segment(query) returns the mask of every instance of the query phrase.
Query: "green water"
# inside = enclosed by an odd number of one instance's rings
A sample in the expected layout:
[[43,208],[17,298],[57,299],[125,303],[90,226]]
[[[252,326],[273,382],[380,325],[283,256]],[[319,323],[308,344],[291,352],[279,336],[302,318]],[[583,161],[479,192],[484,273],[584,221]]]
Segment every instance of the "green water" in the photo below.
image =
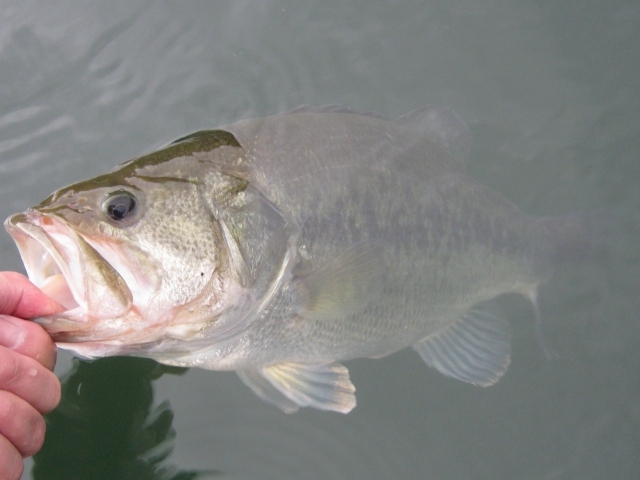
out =
[[[359,110],[399,115],[430,102],[451,105],[468,124],[474,138],[468,172],[530,212],[541,215],[585,212],[612,218],[607,250],[594,257],[562,266],[540,292],[544,334],[561,357],[549,362],[541,355],[529,303],[511,296],[501,300],[514,329],[512,365],[500,384],[486,390],[463,384],[428,370],[412,350],[381,359],[347,362],[358,394],[358,407],[348,416],[308,410],[289,416],[257,399],[231,372],[165,372],[152,362],[135,359],[110,359],[77,364],[63,351],[56,371],[63,380],[65,394],[60,408],[48,416],[49,430],[43,451],[27,463],[26,479],[164,479],[217,478],[252,479],[640,479],[640,268],[638,212],[640,205],[640,3],[631,0],[616,2],[502,0],[394,1],[257,1],[175,2],[38,0],[0,3],[0,218],[25,209],[61,186],[103,172],[122,161],[154,149],[191,132],[248,117],[271,114],[303,104],[343,104]],[[0,235],[0,269],[23,270],[18,254],[8,235]]]

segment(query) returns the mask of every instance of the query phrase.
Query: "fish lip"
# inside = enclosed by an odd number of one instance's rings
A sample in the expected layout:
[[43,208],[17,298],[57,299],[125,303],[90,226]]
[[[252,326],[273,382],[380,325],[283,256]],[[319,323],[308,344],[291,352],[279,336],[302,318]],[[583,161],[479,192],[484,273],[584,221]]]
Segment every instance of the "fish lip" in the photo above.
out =
[[[64,318],[65,330],[70,331],[79,328],[86,323],[86,298],[85,289],[82,281],[74,281],[72,258],[78,258],[79,254],[77,246],[73,240],[74,232],[67,226],[65,222],[55,217],[31,209],[25,212],[11,216],[5,222],[5,227],[17,246],[21,256],[30,281],[52,298],[65,306],[68,310],[51,317],[45,317],[34,320],[46,329],[52,318]],[[63,278],[73,298],[73,302],[68,298],[59,298],[47,291],[47,286],[54,278],[60,282]],[[82,278],[81,275],[74,278]],[[74,266],[78,269],[79,265]]]

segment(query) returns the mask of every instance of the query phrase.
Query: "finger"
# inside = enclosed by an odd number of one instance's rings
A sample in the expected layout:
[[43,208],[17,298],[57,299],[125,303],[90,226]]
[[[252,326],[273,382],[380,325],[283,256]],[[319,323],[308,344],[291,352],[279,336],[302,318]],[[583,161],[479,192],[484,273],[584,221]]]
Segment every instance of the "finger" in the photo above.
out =
[[17,316],[23,318],[33,318],[39,316],[43,316],[61,312],[67,309],[54,300],[46,295],[28,280],[25,276],[15,272],[0,272],[0,313]]
[[0,347],[0,390],[6,390],[25,400],[41,413],[47,413],[56,407],[60,400],[61,391],[60,382],[54,374],[32,358],[22,355],[4,347]]
[[10,480],[19,480],[21,477],[24,469],[22,457],[18,451],[10,441],[0,434],[0,478]]
[[10,392],[0,390],[0,434],[10,441],[20,454],[23,457],[31,456],[40,450],[44,441],[45,431],[45,421],[38,411],[22,399]]
[[0,315],[0,345],[32,358],[49,370],[53,370],[56,359],[56,346],[44,329],[35,323],[6,315]]

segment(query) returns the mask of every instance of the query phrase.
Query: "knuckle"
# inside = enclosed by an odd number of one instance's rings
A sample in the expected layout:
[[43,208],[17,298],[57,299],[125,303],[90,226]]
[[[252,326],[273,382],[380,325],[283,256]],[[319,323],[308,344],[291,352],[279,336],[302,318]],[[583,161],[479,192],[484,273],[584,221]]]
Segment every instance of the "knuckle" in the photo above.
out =
[[19,452],[24,457],[30,456],[37,452],[42,446],[44,441],[45,436],[46,424],[43,417],[30,405],[14,395],[8,392],[0,391],[0,427],[1,433]]
[[41,413],[46,413],[54,409],[59,403],[61,396],[61,385],[55,374],[33,359],[0,347],[0,390],[6,390],[12,392],[33,406]]
[[5,348],[0,348],[0,387],[10,385],[16,381],[20,376],[21,370],[21,366],[17,356],[15,353]]
[[14,418],[15,414],[15,398],[12,394],[0,390],[0,424],[5,425]]

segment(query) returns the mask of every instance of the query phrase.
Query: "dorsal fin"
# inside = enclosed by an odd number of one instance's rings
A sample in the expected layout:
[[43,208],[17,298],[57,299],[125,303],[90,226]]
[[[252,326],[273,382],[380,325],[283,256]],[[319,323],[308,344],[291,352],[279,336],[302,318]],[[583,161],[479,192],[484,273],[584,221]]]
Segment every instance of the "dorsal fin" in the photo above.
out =
[[335,104],[319,106],[314,106],[305,104],[284,112],[281,114],[311,113],[340,113],[356,115],[370,117],[382,120],[393,120],[389,117],[371,112],[361,112],[339,104]]
[[471,138],[470,132],[461,117],[449,106],[433,104],[423,106],[397,118],[395,120],[390,117],[370,112],[360,112],[338,104],[320,106],[302,105],[293,109],[283,112],[283,114],[310,113],[339,113],[356,115],[374,118],[387,121],[392,121],[398,125],[410,128],[424,136],[442,148],[453,158],[462,163],[466,162],[470,152]]
[[421,107],[397,118],[394,122],[425,134],[429,140],[443,148],[453,158],[462,163],[466,162],[469,155],[471,142],[471,135],[466,125],[459,115],[451,108],[447,106],[434,104]]

